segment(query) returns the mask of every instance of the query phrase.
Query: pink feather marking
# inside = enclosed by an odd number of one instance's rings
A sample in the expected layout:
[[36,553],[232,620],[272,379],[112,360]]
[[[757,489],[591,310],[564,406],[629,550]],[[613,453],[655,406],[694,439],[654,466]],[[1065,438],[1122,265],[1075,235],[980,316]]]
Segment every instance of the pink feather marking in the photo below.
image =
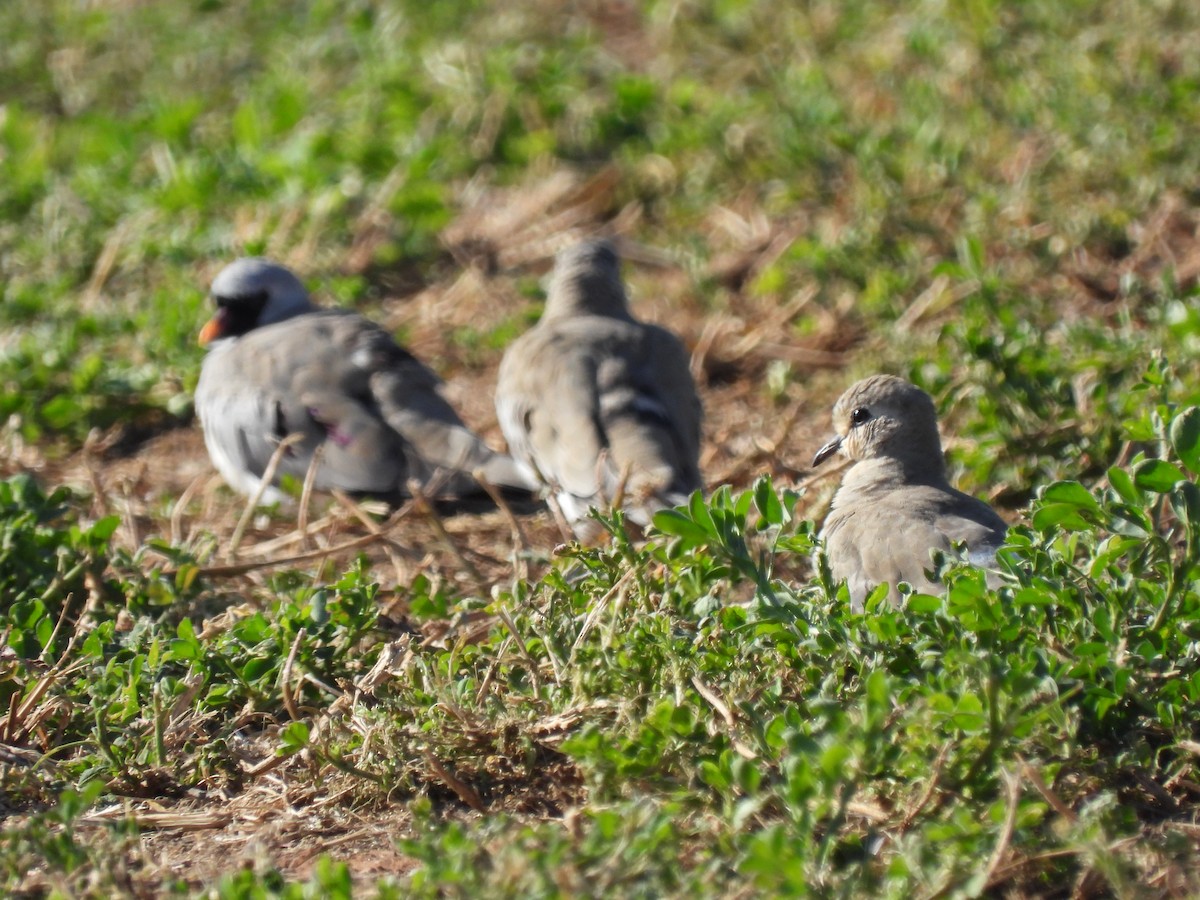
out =
[[327,437],[340,447],[345,447],[350,445],[354,441],[352,436],[340,430],[333,424],[325,420],[319,415],[319,411],[314,408],[309,408],[308,411],[312,418],[325,429]]

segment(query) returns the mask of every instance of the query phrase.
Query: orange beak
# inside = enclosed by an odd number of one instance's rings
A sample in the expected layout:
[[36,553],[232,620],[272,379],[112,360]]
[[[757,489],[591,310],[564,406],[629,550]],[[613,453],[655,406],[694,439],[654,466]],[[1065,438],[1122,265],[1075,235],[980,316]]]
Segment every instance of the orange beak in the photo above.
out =
[[199,334],[198,339],[199,346],[205,346],[211,342],[223,336],[225,331],[227,314],[224,309],[218,309],[217,313],[204,325]]

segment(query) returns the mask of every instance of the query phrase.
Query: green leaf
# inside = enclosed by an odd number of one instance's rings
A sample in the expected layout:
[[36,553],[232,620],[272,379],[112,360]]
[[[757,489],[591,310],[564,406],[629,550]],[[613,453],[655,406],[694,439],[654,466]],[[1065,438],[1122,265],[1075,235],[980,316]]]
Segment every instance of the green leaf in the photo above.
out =
[[1032,522],[1036,529],[1043,532],[1059,528],[1071,531],[1088,531],[1099,521],[1100,506],[1094,497],[1079,482],[1056,482],[1045,489],[1034,511]]
[[1164,460],[1150,459],[1140,463],[1134,468],[1133,475],[1134,482],[1138,487],[1158,493],[1167,493],[1180,481],[1186,477],[1183,471],[1173,464]]
[[847,744],[840,742],[829,745],[820,755],[818,763],[823,773],[830,779],[836,779],[842,776],[844,767],[852,755],[852,750]]
[[115,532],[120,525],[121,521],[120,516],[112,515],[100,519],[93,525],[89,531],[89,536],[101,542],[106,542]]
[[967,733],[976,733],[982,731],[986,726],[986,718],[982,701],[975,694],[965,694],[959,700],[951,717],[951,721],[954,726]]
[[1109,527],[1119,533],[1139,537],[1147,536],[1152,532],[1153,527],[1145,510],[1141,504],[1135,505],[1116,503],[1109,506],[1110,520]]
[[1042,495],[1043,502],[1067,505],[1083,510],[1088,510],[1098,512],[1100,507],[1097,501],[1082,484],[1072,481],[1064,481],[1055,483],[1046,488]]
[[1101,577],[1104,569],[1131,554],[1135,553],[1144,546],[1144,542],[1141,538],[1122,535],[1115,535],[1099,545],[1096,551],[1089,570],[1090,577]]
[[761,773],[754,763],[739,756],[735,756],[732,762],[732,773],[741,792],[748,795],[757,791],[761,781]]
[[1109,468],[1106,474],[1110,485],[1117,494],[1127,503],[1139,506],[1144,500],[1144,493],[1136,487],[1131,476],[1127,470],[1115,466]]
[[700,762],[699,771],[702,780],[711,787],[720,791],[727,791],[731,785],[731,780],[724,768],[711,761]]
[[280,755],[291,755],[303,749],[308,745],[310,738],[310,729],[306,722],[299,721],[293,721],[283,728],[280,734],[281,742]]
[[713,536],[689,517],[675,510],[659,510],[653,517],[653,524],[655,528],[664,534],[680,537],[690,545],[697,546],[709,543]]
[[906,609],[911,612],[926,615],[934,613],[941,609],[943,601],[939,598],[931,595],[918,593],[909,597],[906,602]]
[[46,402],[41,409],[41,417],[52,429],[65,430],[78,419],[84,416],[84,412],[77,398],[66,394],[62,394]]
[[176,588],[181,591],[185,591],[191,588],[199,574],[200,570],[199,566],[193,563],[182,563],[177,571],[175,579]]
[[198,642],[193,640],[191,641],[176,638],[169,641],[169,651],[168,655],[171,660],[182,661],[189,660],[198,661],[203,658],[203,652]]
[[1071,531],[1087,531],[1092,527],[1092,523],[1080,513],[1078,506],[1062,504],[1047,504],[1036,508],[1031,519],[1034,528],[1041,532],[1045,532],[1056,528],[1060,528]]
[[[716,532],[710,512],[700,492],[696,492],[689,498],[688,509],[694,522],[707,531],[710,536],[716,536]],[[714,494],[712,501],[713,505],[716,505],[721,495],[720,488]]]
[[1173,449],[1180,460],[1191,472],[1200,474],[1200,408],[1192,406],[1184,410],[1175,417],[1170,425],[1169,436]]
[[1194,482],[1186,481],[1181,481],[1174,486],[1169,495],[1169,501],[1174,512],[1189,528],[1193,528],[1200,523],[1200,488]]
[[733,511],[735,516],[740,520],[744,522],[750,508],[754,501],[754,497],[751,491],[745,491],[739,495],[733,505]]
[[1018,590],[1014,596],[1014,604],[1019,607],[1038,607],[1051,606],[1058,602],[1056,596],[1036,588],[1030,587]]
[[756,480],[753,490],[755,504],[760,514],[769,525],[781,525],[784,520],[784,510],[772,485],[770,478],[764,476]]
[[242,678],[251,683],[256,681],[266,674],[273,671],[275,666],[275,662],[271,660],[263,658],[252,658],[242,667],[241,674]]

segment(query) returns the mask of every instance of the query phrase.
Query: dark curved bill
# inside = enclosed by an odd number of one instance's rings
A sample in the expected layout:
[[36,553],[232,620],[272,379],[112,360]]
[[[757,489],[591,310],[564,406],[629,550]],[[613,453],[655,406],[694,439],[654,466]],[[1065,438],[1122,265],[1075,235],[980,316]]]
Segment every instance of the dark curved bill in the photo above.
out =
[[842,441],[841,436],[836,436],[823,445],[814,456],[811,465],[815,467],[834,454],[840,449]]

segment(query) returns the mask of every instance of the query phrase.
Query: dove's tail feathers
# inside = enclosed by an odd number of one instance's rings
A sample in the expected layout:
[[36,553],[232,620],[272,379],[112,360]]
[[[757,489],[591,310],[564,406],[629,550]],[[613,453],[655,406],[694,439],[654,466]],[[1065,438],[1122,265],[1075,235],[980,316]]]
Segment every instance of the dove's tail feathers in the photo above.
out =
[[606,492],[613,499],[620,499],[630,519],[643,527],[649,524],[655,512],[685,503],[692,492],[702,486],[696,460],[674,429],[664,421],[639,416],[618,418],[607,422],[608,450]]
[[524,467],[506,455],[493,450],[463,426],[456,428],[445,428],[440,434],[432,436],[426,435],[420,447],[410,443],[406,454],[410,476],[426,486],[435,497],[461,497],[485,492],[481,480],[492,487],[533,493],[539,488],[539,483]]
[[495,487],[515,489],[532,493],[541,489],[541,483],[537,478],[526,466],[506,455],[493,452],[491,457],[482,465],[475,469],[481,479]]
[[532,491],[537,482],[510,458],[493,450],[466,426],[441,393],[441,383],[434,374],[413,358],[405,365],[398,365],[372,379],[372,394],[382,416],[393,430],[403,439],[409,477],[431,487],[435,496],[458,496],[482,492],[482,487],[472,474],[477,471],[488,483],[498,487]]
[[626,472],[626,494],[635,500],[640,494],[651,494],[664,498],[681,495],[685,497],[701,485],[696,451],[667,418],[636,406],[623,415],[608,417],[604,424],[608,442],[608,452],[612,470],[619,476]]

